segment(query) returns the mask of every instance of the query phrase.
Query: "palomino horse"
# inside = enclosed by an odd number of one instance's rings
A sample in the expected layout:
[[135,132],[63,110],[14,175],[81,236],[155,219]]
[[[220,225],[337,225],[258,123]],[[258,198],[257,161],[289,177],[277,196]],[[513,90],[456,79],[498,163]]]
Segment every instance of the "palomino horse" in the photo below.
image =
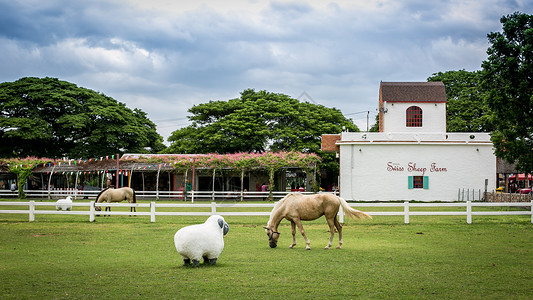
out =
[[332,245],[335,229],[336,228],[339,234],[339,245],[335,248],[340,249],[342,245],[342,227],[337,218],[339,207],[342,206],[344,212],[354,219],[373,218],[363,212],[351,208],[345,200],[332,194],[322,194],[304,195],[296,193],[291,193],[276,203],[271,213],[269,222],[265,228],[266,233],[269,239],[269,244],[271,248],[276,248],[280,233],[278,231],[278,226],[283,218],[291,222],[293,242],[288,248],[293,248],[296,244],[295,234],[297,225],[306,242],[306,250],[310,250],[310,242],[306,236],[301,221],[315,220],[323,215],[325,216],[330,229],[330,236],[329,243],[324,249],[329,249]]
[[[96,203],[100,203],[105,202],[109,203],[114,202],[120,202],[127,199],[129,203],[136,203],[136,195],[134,190],[128,187],[121,187],[123,188],[115,189],[111,188],[107,188],[101,191],[98,195],[96,199]],[[131,207],[129,212],[136,211],[135,207]],[[100,212],[102,208],[98,206],[94,208]],[[105,210],[111,211],[111,209],[108,205]]]

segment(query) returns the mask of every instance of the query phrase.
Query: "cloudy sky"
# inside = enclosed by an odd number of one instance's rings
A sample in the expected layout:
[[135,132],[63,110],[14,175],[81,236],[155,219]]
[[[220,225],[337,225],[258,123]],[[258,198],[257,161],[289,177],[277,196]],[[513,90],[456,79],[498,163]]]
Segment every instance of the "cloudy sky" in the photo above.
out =
[[380,81],[424,81],[435,72],[464,69],[471,71],[480,69],[481,62],[486,59],[487,33],[501,30],[500,17],[518,11],[533,14],[533,2],[529,0],[475,0],[471,1],[419,0],[339,0],[335,1],[315,0],[300,1],[220,0],[86,0],[82,1],[60,0],[0,0],[0,83],[30,76],[58,78],[108,95],[132,108],[141,108],[158,126],[158,132],[166,139],[172,131],[188,125],[187,110],[194,105],[212,100],[227,100],[238,97],[243,90],[250,88],[285,94],[301,100],[338,108],[362,129],[366,130],[366,111],[370,111],[371,123],[375,115]]

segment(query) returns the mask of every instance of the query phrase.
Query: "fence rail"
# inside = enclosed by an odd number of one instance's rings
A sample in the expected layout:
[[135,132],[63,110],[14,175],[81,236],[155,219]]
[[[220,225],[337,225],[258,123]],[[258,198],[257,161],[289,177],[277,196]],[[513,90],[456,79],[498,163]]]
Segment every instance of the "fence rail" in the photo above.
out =
[[[229,200],[254,201],[267,200],[272,193],[273,200],[279,200],[286,196],[288,192],[280,191],[267,192],[245,191],[187,191],[186,195],[183,191],[148,191],[136,190],[137,198],[144,200],[184,200],[193,202],[198,201],[218,201]],[[485,193],[480,189],[459,189],[457,200],[459,202],[473,201],[496,202],[528,202],[533,200],[533,194],[521,194],[497,193],[494,191]],[[83,199],[95,199],[100,191],[98,190],[79,190],[72,188],[70,189],[34,190],[24,190],[27,199],[55,199],[64,198],[70,195],[74,200]],[[7,198],[18,198],[17,191],[4,190],[0,190],[0,197]],[[298,192],[304,194],[312,194],[312,192]]]
[[[259,192],[221,191],[188,191],[186,195],[181,191],[149,191],[135,190],[137,198],[145,200],[159,199],[176,200],[185,200],[193,202],[196,201],[219,201],[231,199],[236,200],[243,200],[255,201],[269,199],[271,192]],[[64,198],[70,195],[74,200],[81,199],[95,199],[100,191],[96,190],[57,189],[51,190],[24,190],[25,194],[28,199],[55,199]],[[0,197],[9,198],[18,198],[18,191],[0,190]],[[289,192],[284,192],[272,191],[273,200],[279,200],[286,196]],[[311,192],[298,192],[304,194],[314,194]]]
[[[184,203],[159,203],[154,201],[147,203],[95,203],[95,201],[85,202],[73,202],[71,207],[84,207],[89,208],[84,210],[58,211],[54,210],[36,209],[39,207],[56,206],[57,202],[36,202],[32,200],[23,202],[15,201],[0,201],[0,206],[28,207],[25,209],[6,209],[0,210],[0,214],[28,214],[30,223],[35,221],[35,215],[43,214],[52,215],[52,214],[83,215],[89,216],[89,221],[93,222],[98,215],[111,215],[150,216],[150,221],[155,222],[157,216],[207,216],[215,214],[226,216],[269,216],[271,211],[235,211],[219,210],[219,208],[272,208],[274,203],[255,204],[247,203],[219,204],[215,202],[202,204]],[[440,203],[412,203],[408,202],[398,203],[349,203],[350,206],[360,208],[366,207],[383,208],[397,207],[403,209],[399,211],[371,211],[366,213],[372,216],[404,216],[404,223],[409,224],[411,216],[466,216],[467,223],[471,225],[473,216],[485,216],[526,215],[531,216],[531,223],[533,223],[533,201],[520,203],[494,202],[468,202]],[[144,208],[149,211],[130,212],[120,211],[97,211],[95,207],[127,207]],[[464,207],[465,211],[412,211],[412,208],[420,208],[422,207]],[[472,211],[476,207],[516,207],[525,208],[524,210],[510,211]],[[163,208],[194,208],[193,211],[168,211]],[[344,214],[341,207],[339,214],[339,222],[344,223]],[[205,211],[195,211],[198,208],[209,209]]]

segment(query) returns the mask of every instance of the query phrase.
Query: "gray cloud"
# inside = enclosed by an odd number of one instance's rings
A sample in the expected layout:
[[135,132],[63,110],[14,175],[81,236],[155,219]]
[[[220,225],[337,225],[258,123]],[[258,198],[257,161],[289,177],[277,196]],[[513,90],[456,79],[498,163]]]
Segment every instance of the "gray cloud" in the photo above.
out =
[[130,106],[142,109],[158,124],[160,133],[166,138],[174,130],[186,124],[187,109],[196,104],[213,100],[226,100],[237,97],[246,88],[264,89],[297,97],[305,90],[318,103],[340,109],[354,119],[362,129],[366,129],[366,115],[354,112],[369,111],[375,114],[379,81],[423,81],[434,72],[462,69],[472,70],[479,69],[488,46],[486,33],[500,30],[500,16],[518,11],[531,12],[533,4],[500,0],[483,1],[342,1],[327,3],[320,1],[275,1],[268,3],[239,0],[230,2],[208,1],[198,4],[177,4],[156,0],[148,2],[131,0],[101,1],[0,1],[0,81],[13,81],[25,76],[56,77],[102,92]]

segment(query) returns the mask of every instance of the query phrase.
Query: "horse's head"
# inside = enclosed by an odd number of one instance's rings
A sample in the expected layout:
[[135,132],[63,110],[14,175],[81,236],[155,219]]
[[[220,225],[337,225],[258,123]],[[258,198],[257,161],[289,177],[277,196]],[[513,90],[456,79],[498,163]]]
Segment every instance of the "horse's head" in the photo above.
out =
[[[104,200],[101,197],[104,192],[105,192],[110,188],[106,188],[102,190],[98,193],[98,194],[96,198],[95,203],[100,203]],[[101,207],[99,206],[95,206],[95,210],[97,211],[101,211]]]
[[266,233],[269,239],[269,246],[272,248],[276,248],[277,246],[277,244],[280,234],[279,232],[273,230],[273,229],[268,226],[264,227]]

